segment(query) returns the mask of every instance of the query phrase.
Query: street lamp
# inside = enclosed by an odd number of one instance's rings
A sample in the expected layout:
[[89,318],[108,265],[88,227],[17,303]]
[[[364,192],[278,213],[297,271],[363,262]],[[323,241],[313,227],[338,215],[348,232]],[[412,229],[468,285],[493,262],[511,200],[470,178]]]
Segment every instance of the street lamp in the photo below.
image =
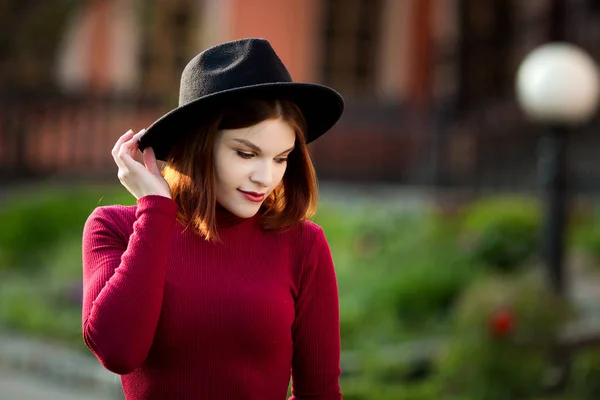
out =
[[541,138],[539,171],[544,196],[545,218],[542,233],[542,256],[547,268],[552,288],[559,294],[564,294],[563,260],[564,256],[564,234],[567,216],[566,153],[567,134],[571,130],[589,121],[596,112],[600,91],[600,81],[596,64],[592,58],[575,45],[563,42],[556,42],[540,46],[527,55],[519,67],[516,82],[517,99],[526,116],[532,121],[545,127]]

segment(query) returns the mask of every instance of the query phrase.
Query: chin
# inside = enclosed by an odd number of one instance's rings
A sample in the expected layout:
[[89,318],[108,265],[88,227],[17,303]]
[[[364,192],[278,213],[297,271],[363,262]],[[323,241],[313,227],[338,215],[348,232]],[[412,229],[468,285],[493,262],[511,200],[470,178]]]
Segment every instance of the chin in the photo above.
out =
[[255,216],[258,212],[260,208],[260,205],[259,205],[255,207],[238,207],[230,209],[229,211],[236,216],[240,218],[250,218]]

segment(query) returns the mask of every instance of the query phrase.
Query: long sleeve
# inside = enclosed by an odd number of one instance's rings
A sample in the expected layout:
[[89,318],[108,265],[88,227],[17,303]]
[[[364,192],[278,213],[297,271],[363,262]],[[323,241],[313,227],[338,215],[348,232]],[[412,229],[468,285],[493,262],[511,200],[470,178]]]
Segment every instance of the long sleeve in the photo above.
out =
[[152,344],[162,305],[166,267],[172,232],[176,220],[177,204],[171,199],[154,195],[138,198],[132,234],[127,238],[123,233],[127,224],[125,216],[108,207],[97,207],[85,223],[82,240],[83,286],[83,299],[82,316],[84,341],[105,368],[118,374],[126,374],[138,368],[146,358]]
[[328,243],[321,228],[318,228],[314,242],[310,249],[308,260],[305,264],[300,283],[300,289],[296,307],[296,314],[292,329],[294,348],[292,367],[292,379],[293,383],[291,400],[338,400],[342,398],[339,385],[340,367],[340,338],[338,289],[333,262]]

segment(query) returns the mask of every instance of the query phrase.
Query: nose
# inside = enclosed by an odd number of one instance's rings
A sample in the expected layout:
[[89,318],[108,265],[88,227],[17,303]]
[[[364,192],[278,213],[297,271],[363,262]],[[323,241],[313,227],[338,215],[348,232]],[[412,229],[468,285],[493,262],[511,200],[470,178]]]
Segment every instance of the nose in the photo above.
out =
[[266,188],[271,186],[273,182],[273,169],[270,161],[265,161],[267,162],[262,162],[258,164],[256,169],[253,172],[250,177],[251,181],[256,184]]

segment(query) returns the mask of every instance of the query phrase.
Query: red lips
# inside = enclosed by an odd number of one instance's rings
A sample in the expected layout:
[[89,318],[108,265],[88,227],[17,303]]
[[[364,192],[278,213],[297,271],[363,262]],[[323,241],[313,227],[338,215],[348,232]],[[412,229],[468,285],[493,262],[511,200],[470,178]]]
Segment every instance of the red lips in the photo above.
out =
[[264,193],[250,192],[244,191],[240,189],[238,189],[247,200],[254,202],[262,202],[264,199],[265,195]]

